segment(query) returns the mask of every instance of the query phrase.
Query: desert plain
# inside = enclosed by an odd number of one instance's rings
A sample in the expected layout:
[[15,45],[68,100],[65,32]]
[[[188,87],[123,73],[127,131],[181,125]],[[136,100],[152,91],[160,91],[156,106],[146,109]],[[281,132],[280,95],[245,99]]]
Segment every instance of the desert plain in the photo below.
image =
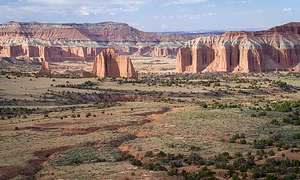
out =
[[[299,179],[300,149],[300,73],[292,72],[239,73],[208,73],[192,74],[176,73],[176,62],[175,58],[141,57],[130,57],[139,76],[131,78],[115,78],[79,77],[68,75],[41,75],[34,73],[40,69],[40,64],[23,61],[2,60],[0,78],[0,179],[201,179]],[[92,62],[54,62],[49,64],[52,71],[63,71],[67,69],[91,71]]]

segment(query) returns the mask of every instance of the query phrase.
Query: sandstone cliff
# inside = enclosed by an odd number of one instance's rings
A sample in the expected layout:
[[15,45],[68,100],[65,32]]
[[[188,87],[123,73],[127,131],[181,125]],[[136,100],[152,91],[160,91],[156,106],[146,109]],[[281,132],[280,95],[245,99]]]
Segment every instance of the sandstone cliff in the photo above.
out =
[[50,69],[49,68],[48,62],[44,61],[42,63],[41,71],[40,69],[39,74],[44,75],[50,75],[51,73]]
[[106,77],[134,77],[138,76],[129,57],[123,56],[118,55],[113,49],[105,49],[107,50],[103,50],[99,55],[98,54],[94,60],[93,70],[92,73],[96,76],[101,78]]
[[103,48],[99,47],[57,47],[47,46],[49,47],[39,46],[19,45],[13,46],[6,45],[4,46],[0,46],[0,57],[13,57],[26,59],[30,59],[39,61],[43,61],[56,62],[69,60],[74,61],[92,60]]
[[141,56],[149,56],[157,54],[153,52],[155,47],[164,44],[169,44],[173,46],[173,42],[177,42],[176,47],[177,49],[187,41],[193,38],[191,36],[175,35],[169,35],[163,34],[142,32],[123,23],[116,23],[110,22],[91,24],[55,24],[35,23],[37,22],[29,23],[12,22],[0,25],[0,57],[12,57],[26,59],[31,59],[41,61],[45,60],[50,62],[53,61],[59,61],[70,60],[74,61],[85,60],[92,60],[102,50],[108,48],[112,48],[121,54]]
[[290,23],[285,25],[276,27],[266,31],[252,32],[230,32],[220,36],[214,35],[206,37],[201,37],[187,42],[186,45],[179,50],[177,56],[177,63],[176,67],[178,72],[188,72],[190,73],[205,72],[261,72],[279,70],[295,70],[293,69],[300,61],[300,38],[299,34],[300,30],[300,23]]
[[156,57],[176,57],[177,53],[179,48],[167,48],[155,47],[154,49],[153,56]]
[[165,57],[176,58],[176,56],[180,47],[184,46],[184,43],[179,41],[170,41],[168,42],[162,42],[155,46],[153,52],[152,56],[157,57]]

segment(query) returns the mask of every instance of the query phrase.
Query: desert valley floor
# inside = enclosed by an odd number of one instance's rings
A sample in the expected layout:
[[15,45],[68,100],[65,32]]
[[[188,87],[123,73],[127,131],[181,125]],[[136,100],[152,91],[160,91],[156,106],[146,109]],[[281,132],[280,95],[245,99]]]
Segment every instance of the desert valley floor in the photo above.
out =
[[[40,75],[28,73],[40,70],[40,65],[26,62],[1,61],[0,87],[0,179],[298,179],[300,175],[300,73],[290,72],[251,73],[247,74],[217,73],[185,74],[175,73],[175,59],[159,58],[131,57],[135,68],[140,74],[138,78],[76,78],[63,75]],[[62,71],[67,69],[91,71],[92,63],[50,63],[51,71]],[[23,72],[9,72],[13,69]]]

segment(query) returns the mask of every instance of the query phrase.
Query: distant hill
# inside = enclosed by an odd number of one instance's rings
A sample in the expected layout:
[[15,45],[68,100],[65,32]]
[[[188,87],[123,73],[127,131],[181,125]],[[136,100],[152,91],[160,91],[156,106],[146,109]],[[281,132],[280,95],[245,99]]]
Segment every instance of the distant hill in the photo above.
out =
[[153,32],[155,33],[170,34],[174,34],[188,36],[193,36],[210,35],[222,35],[226,33],[227,32],[235,32],[242,31],[253,32],[263,30],[263,28],[229,28],[231,29],[219,30],[204,30],[186,31],[179,31],[161,32]]

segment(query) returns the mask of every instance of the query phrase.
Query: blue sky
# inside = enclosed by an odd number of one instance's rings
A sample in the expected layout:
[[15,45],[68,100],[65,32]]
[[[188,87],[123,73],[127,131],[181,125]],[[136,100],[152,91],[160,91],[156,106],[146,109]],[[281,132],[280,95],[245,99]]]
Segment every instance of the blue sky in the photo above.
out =
[[165,31],[179,31],[184,30],[188,31],[201,30],[208,30],[235,29],[260,28],[265,29],[273,26],[295,21],[300,21],[300,0],[0,0],[0,22],[3,23],[10,21],[20,21],[24,22],[33,21],[55,23],[70,22],[81,23],[85,22],[92,23],[110,21],[127,23],[132,26],[141,30],[154,32]]

